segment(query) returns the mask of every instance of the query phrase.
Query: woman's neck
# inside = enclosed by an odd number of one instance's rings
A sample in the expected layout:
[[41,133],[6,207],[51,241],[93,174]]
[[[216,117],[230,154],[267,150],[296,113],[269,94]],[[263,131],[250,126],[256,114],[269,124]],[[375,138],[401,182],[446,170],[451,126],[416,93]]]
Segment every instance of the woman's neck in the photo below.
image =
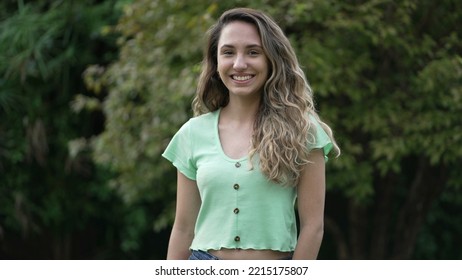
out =
[[221,111],[221,118],[228,121],[235,123],[246,124],[254,124],[258,111],[260,107],[260,100],[255,100],[249,103],[248,100],[231,100]]

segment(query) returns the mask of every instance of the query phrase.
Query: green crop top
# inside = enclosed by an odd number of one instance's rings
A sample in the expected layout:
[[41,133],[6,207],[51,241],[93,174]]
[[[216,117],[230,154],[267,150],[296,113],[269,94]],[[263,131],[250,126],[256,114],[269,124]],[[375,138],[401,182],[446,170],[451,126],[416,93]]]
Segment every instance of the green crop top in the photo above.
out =
[[[296,188],[283,187],[268,180],[261,172],[257,163],[251,171],[247,157],[236,159],[229,158],[223,151],[219,140],[218,125],[220,109],[191,119],[183,125],[172,139],[162,156],[171,161],[176,168],[189,179],[196,181],[202,202],[197,218],[194,237],[190,249],[195,250],[217,250],[223,248],[233,249],[233,248],[262,250],[267,249],[286,252],[294,251],[297,240],[297,228],[294,208],[296,197]],[[331,149],[332,145],[329,137],[316,121],[312,118],[316,125],[316,143],[312,148],[322,148],[326,156]]]

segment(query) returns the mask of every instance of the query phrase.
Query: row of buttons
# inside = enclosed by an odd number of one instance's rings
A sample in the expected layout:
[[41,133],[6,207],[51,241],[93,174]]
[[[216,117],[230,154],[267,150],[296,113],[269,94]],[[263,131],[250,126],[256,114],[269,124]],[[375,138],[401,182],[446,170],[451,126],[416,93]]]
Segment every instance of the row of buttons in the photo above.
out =
[[[237,190],[240,188],[239,184],[235,183],[233,187],[236,191]],[[235,236],[234,240],[235,242],[239,242],[240,240],[240,236]],[[241,163],[237,162],[236,161],[235,166],[236,168],[240,168],[241,167]],[[238,209],[240,208],[236,208],[233,210],[234,214],[238,214],[240,210]]]

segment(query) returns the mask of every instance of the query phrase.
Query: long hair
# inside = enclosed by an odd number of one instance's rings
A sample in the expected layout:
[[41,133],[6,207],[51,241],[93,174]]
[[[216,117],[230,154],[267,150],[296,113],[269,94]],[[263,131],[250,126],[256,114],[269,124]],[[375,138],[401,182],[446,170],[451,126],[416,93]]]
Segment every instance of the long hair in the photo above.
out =
[[217,72],[217,62],[218,42],[223,28],[230,22],[241,21],[252,24],[257,27],[261,40],[263,49],[269,61],[269,77],[264,85],[261,103],[256,118],[254,125],[249,156],[252,162],[253,156],[258,155],[260,169],[269,180],[288,186],[297,186],[302,168],[308,163],[309,147],[315,143],[315,127],[309,116],[315,117],[331,139],[335,151],[338,155],[340,151],[333,137],[332,131],[319,117],[315,110],[312,91],[299,64],[295,53],[289,41],[275,21],[267,15],[259,11],[246,8],[236,8],[225,12],[209,30],[202,66],[202,71],[198,83],[197,91],[193,103],[193,111],[196,116],[216,110],[227,105],[229,101],[229,91],[220,79]]

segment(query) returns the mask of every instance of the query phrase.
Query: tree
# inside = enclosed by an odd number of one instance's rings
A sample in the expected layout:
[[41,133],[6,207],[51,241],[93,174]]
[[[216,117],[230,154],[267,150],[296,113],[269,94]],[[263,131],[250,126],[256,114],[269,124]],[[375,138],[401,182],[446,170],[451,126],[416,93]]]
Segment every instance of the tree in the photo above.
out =
[[[404,259],[412,258],[417,239],[433,204],[445,191],[454,192],[451,188],[460,186],[460,180],[453,166],[460,162],[461,156],[460,142],[461,136],[458,114],[461,110],[461,71],[460,44],[456,38],[460,37],[456,27],[460,21],[461,5],[448,1],[436,7],[429,3],[420,5],[415,1],[403,1],[398,5],[392,1],[366,1],[361,3],[330,3],[330,8],[322,18],[303,18],[293,26],[315,25],[317,29],[309,32],[311,36],[302,36],[297,42],[307,50],[308,72],[318,93],[321,111],[332,121],[344,151],[343,157],[334,163],[330,188],[344,191],[348,199],[345,208],[348,215],[347,240],[337,239],[340,248],[349,248],[340,257],[346,258],[373,259],[393,258]],[[457,12],[441,21],[442,15],[449,9]],[[311,14],[310,10],[305,10],[305,15]]]
[[[333,128],[343,152],[340,158],[331,160],[328,165],[328,194],[326,214],[326,242],[320,252],[323,258],[363,259],[460,258],[457,243],[462,228],[444,229],[445,253],[433,250],[439,241],[432,226],[441,224],[450,209],[461,209],[461,176],[457,169],[462,159],[461,100],[462,65],[460,32],[462,9],[460,2],[449,0],[436,3],[404,0],[399,3],[389,0],[339,1],[332,0],[290,1],[262,1],[252,1],[251,7],[264,9],[276,18],[292,41],[313,87],[320,114]],[[120,35],[120,58],[106,69],[95,66],[86,70],[89,88],[108,88],[109,94],[101,105],[107,120],[105,130],[91,141],[96,161],[119,174],[112,184],[128,203],[142,198],[163,205],[164,211],[155,221],[157,230],[172,222],[175,184],[173,168],[159,156],[172,135],[191,114],[190,105],[197,77],[205,31],[219,14],[228,8],[245,4],[240,1],[155,1],[139,0],[128,6],[115,29]],[[450,203],[449,210],[444,203]]]
[[[82,73],[91,63],[105,65],[117,57],[115,36],[103,36],[101,31],[107,25],[115,24],[120,13],[119,5],[126,1],[2,1],[0,8],[1,21],[0,27],[0,258],[52,259],[85,258],[130,258],[139,249],[138,243],[151,228],[146,219],[158,210],[142,206],[142,202],[128,207],[107,185],[112,174],[109,170],[93,164],[90,152],[81,139],[90,138],[101,131],[103,124],[103,116],[99,111],[74,113],[70,105],[76,94],[89,95],[82,79]],[[96,101],[104,97],[104,91],[93,97]]]

